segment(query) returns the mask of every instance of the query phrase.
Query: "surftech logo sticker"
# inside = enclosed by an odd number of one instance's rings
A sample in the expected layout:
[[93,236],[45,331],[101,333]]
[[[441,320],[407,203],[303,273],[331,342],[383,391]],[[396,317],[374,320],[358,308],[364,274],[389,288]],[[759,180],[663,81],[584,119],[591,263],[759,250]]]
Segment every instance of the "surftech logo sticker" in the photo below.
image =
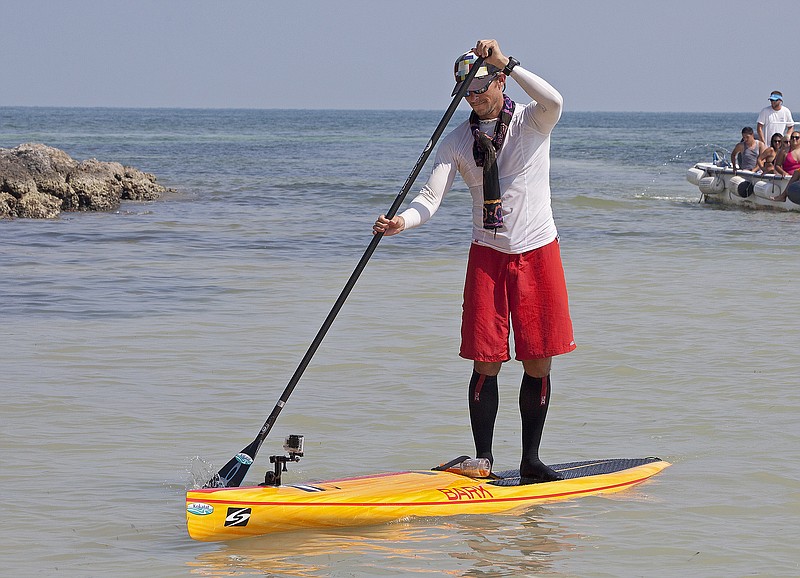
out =
[[242,508],[228,507],[227,513],[224,524],[225,527],[234,526],[246,526],[248,523],[251,516],[251,508]]

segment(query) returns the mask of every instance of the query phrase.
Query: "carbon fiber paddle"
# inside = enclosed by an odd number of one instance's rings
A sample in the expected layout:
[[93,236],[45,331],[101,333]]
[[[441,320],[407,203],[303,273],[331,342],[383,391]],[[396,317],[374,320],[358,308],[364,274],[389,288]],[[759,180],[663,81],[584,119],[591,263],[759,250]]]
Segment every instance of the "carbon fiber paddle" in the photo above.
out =
[[[220,469],[203,487],[205,488],[240,487],[261,446],[318,348],[383,236],[382,232],[374,236],[301,361],[272,411],[254,440]],[[420,172],[467,90],[472,80],[485,59],[479,56],[473,64],[465,80],[449,106],[390,208],[385,214],[389,220],[394,217]]]

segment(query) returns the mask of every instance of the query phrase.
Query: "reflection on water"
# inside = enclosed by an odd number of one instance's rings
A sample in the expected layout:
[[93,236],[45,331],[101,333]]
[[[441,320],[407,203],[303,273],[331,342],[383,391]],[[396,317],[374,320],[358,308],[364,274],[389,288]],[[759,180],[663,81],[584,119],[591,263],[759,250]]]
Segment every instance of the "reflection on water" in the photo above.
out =
[[553,553],[574,549],[581,536],[567,532],[561,525],[552,521],[552,512],[542,507],[535,507],[520,513],[488,516],[465,516],[419,519],[372,527],[320,532],[295,532],[235,541],[219,545],[216,551],[203,553],[187,564],[194,575],[209,576],[307,576],[336,575],[336,568],[347,568],[347,575],[381,576],[386,575],[437,574],[490,577],[549,574],[557,574],[553,568]]

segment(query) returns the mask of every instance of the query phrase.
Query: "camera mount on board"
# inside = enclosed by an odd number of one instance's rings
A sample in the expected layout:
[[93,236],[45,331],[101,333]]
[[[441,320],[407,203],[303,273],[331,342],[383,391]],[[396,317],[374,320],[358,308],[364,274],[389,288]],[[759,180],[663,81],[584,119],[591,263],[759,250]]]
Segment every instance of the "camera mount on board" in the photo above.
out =
[[290,435],[285,438],[283,446],[288,455],[276,455],[270,456],[269,461],[274,464],[274,470],[266,472],[263,486],[281,486],[281,474],[287,471],[286,462],[298,462],[303,455],[304,436],[300,435]]

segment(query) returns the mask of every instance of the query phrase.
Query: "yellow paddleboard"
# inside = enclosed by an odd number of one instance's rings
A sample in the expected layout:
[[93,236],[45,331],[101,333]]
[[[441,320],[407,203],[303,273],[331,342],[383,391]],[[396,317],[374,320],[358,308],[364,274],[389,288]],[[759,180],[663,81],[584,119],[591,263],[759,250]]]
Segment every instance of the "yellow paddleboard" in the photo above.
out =
[[644,481],[669,466],[668,462],[653,457],[636,459],[612,459],[558,464],[550,466],[563,476],[564,480],[519,486],[519,471],[499,472],[497,480],[471,478],[446,471],[421,470],[381,474],[303,484],[189,490],[186,495],[187,526],[191,538],[204,541],[219,541],[301,529],[326,528],[379,524],[410,517],[497,513],[544,502],[569,499],[586,495],[619,491]]

